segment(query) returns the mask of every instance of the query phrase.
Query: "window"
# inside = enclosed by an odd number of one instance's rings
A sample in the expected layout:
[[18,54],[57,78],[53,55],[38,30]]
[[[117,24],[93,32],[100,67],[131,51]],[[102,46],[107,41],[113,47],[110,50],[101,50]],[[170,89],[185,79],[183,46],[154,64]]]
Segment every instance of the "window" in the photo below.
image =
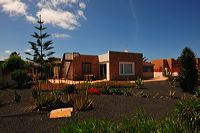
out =
[[85,73],[91,73],[91,63],[83,63],[82,66],[82,72]]
[[119,65],[119,69],[120,75],[135,75],[135,63],[133,62],[120,62]]
[[153,67],[151,66],[143,66],[143,72],[153,72]]

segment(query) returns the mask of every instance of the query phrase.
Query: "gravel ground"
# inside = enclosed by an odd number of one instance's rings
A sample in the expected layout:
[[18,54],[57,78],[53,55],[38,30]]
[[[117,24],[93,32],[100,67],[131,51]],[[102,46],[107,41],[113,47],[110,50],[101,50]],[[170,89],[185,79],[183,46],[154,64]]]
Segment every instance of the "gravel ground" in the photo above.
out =
[[[166,81],[160,82],[153,82],[145,83],[144,87],[148,89],[138,90],[134,89],[134,93],[138,93],[139,91],[143,91],[144,93],[149,95],[149,98],[144,98],[132,96],[103,95],[93,95],[94,101],[94,109],[90,111],[82,112],[76,112],[71,118],[53,119],[48,119],[48,112],[31,112],[34,107],[34,101],[31,95],[31,89],[16,90],[22,97],[22,101],[19,103],[15,103],[11,100],[13,100],[13,90],[7,89],[3,90],[3,94],[0,98],[3,104],[0,108],[0,132],[5,133],[20,132],[30,132],[28,133],[35,132],[33,133],[42,132],[59,132],[60,127],[64,126],[71,120],[77,120],[79,121],[84,119],[93,118],[106,119],[114,121],[121,121],[124,117],[128,117],[136,111],[139,107],[143,107],[149,115],[150,115],[155,119],[159,120],[163,118],[169,114],[173,109],[176,102],[185,94],[181,90],[179,87],[173,88],[168,85]],[[165,97],[169,95],[169,90],[176,91],[175,96],[179,99],[163,98],[157,98],[163,96]],[[152,98],[156,93],[160,95],[156,98]],[[193,95],[185,93],[186,97],[187,95],[189,97]]]

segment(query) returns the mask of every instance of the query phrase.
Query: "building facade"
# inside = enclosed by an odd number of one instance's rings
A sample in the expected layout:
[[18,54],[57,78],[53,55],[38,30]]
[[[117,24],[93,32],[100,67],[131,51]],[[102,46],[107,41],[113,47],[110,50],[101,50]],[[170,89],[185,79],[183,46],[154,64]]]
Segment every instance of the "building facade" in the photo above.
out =
[[[82,55],[78,53],[64,53],[62,61],[60,67],[60,77],[64,79],[75,80],[87,80],[91,78],[94,79],[118,80],[133,80],[138,78],[139,77],[143,77],[143,65],[142,56],[144,56],[140,53],[119,52],[114,51],[108,51],[107,53],[100,55]],[[55,73],[54,75],[59,75]]]

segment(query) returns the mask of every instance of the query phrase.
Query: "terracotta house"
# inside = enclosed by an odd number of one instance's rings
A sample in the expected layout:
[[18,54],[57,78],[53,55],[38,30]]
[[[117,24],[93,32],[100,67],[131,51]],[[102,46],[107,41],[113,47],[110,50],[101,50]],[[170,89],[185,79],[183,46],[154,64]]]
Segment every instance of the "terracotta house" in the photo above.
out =
[[143,78],[145,79],[154,78],[154,65],[150,62],[143,62]]
[[82,55],[78,53],[64,53],[60,69],[60,77],[65,79],[76,80],[86,80],[89,78],[96,79],[117,80],[131,80],[135,79],[139,77],[143,77],[143,67],[142,56],[144,56],[140,53],[119,52],[113,51],[109,51],[105,54],[99,55]]
[[[180,71],[180,68],[178,60],[172,59],[174,58],[170,58],[168,59],[164,59],[152,60],[151,62],[154,66],[154,77],[163,77],[163,73],[164,71],[171,72],[173,72],[171,73],[175,76],[177,76]],[[199,72],[200,70],[200,58],[196,58],[196,66],[198,70]]]

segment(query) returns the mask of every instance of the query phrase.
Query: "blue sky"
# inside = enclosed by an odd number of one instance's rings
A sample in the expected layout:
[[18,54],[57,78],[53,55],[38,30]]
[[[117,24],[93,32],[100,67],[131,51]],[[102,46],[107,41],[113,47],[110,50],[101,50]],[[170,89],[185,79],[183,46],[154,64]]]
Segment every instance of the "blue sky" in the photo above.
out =
[[56,54],[53,56],[62,57],[64,52],[79,52],[83,54],[101,54],[105,53],[109,50],[122,51],[127,50],[131,52],[139,52],[144,54],[144,56],[150,59],[161,58],[167,58],[171,57],[176,58],[180,55],[182,49],[186,46],[188,46],[193,49],[197,56],[200,57],[200,0],[0,0],[0,41],[0,59],[6,59],[11,51],[16,51],[20,53],[23,58],[28,57],[24,53],[24,51],[30,51],[30,45],[26,42],[31,41],[36,41],[30,36],[34,31],[35,21],[40,13],[46,22],[45,26],[48,27],[47,32],[53,35],[46,40],[53,40]]

